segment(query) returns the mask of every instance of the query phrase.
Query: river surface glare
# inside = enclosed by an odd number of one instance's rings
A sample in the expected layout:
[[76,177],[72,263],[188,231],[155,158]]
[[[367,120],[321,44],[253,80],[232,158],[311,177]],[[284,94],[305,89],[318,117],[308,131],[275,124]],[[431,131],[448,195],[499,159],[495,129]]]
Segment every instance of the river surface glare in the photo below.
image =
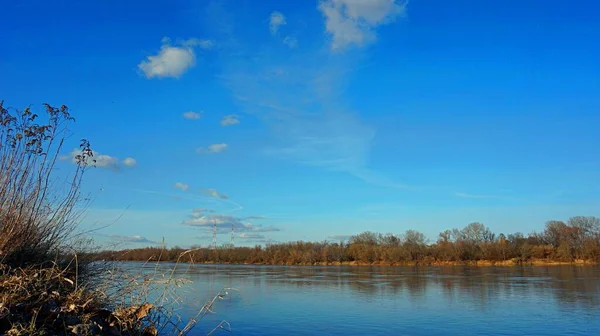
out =
[[[207,315],[189,334],[204,335],[221,321],[226,319],[231,325],[233,335],[514,335],[600,335],[600,266],[449,267],[339,267],[277,266],[179,265],[175,268],[174,276],[194,281],[184,288],[183,301],[178,312],[184,319],[194,316],[203,303],[224,287],[237,288],[227,300],[218,300],[213,308],[215,313]],[[155,266],[127,262],[127,268],[154,271]],[[176,265],[165,262],[159,266],[161,272],[170,271]],[[219,330],[213,335],[228,335],[225,331]]]

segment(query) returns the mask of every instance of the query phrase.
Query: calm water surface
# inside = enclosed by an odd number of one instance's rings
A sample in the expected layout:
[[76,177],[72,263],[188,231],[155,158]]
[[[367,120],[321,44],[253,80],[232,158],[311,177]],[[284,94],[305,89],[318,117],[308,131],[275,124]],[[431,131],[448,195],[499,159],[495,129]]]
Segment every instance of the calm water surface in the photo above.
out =
[[[440,267],[422,268],[400,267],[305,267],[272,266],[178,265],[175,275],[195,281],[186,290],[185,301],[179,314],[185,317],[192,317],[206,300],[223,287],[233,287],[240,290],[229,300],[219,301],[214,308],[216,314],[207,316],[190,334],[203,335],[222,320],[230,321],[233,335],[508,335],[600,335],[600,267],[486,267],[482,268],[462,267]],[[174,264],[161,264],[162,269],[172,268]],[[222,330],[215,334],[228,334]]]

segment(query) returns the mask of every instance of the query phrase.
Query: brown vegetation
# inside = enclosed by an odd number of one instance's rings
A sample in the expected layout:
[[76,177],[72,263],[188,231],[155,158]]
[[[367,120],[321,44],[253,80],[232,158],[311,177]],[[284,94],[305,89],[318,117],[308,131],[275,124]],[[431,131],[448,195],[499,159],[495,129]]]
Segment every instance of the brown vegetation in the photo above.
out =
[[[502,234],[496,235],[481,223],[472,223],[461,229],[447,230],[439,234],[436,242],[428,244],[425,235],[414,230],[409,230],[400,235],[365,232],[351,237],[348,242],[293,242],[251,247],[221,247],[215,251],[209,248],[200,248],[187,255],[186,261],[199,263],[318,265],[416,265],[452,265],[461,264],[486,265],[511,265],[527,263],[533,264],[590,263],[600,263],[600,218],[588,217],[572,217],[567,223],[560,221],[548,221],[542,233],[533,233],[526,236],[520,233],[506,235]],[[120,251],[105,251],[95,255],[96,259],[130,261],[153,260],[161,253],[161,249],[149,247]],[[162,253],[162,260],[173,260],[184,250],[176,247]]]
[[[90,242],[83,238],[85,232],[78,232],[78,214],[74,209],[81,205],[80,187],[85,170],[95,161],[88,141],[82,139],[79,154],[74,157],[75,169],[63,185],[52,179],[55,165],[59,157],[71,117],[66,106],[58,108],[45,104],[45,112],[41,117],[28,108],[23,110],[7,109],[0,100],[0,335],[128,335],[185,334],[209,311],[217,299],[224,298],[226,294],[220,293],[201,307],[197,315],[185,323],[175,312],[175,304],[180,301],[176,290],[183,281],[169,274],[134,272],[123,272],[109,263],[98,263],[91,260]],[[227,329],[228,324],[224,321],[215,328]]]
[[11,269],[2,264],[0,272],[0,285],[2,289],[0,293],[0,332],[9,335],[38,335],[95,334],[128,335],[139,334],[140,328],[152,305],[146,304],[139,307],[131,306],[113,311],[102,307],[108,307],[108,300],[103,293],[85,285],[80,286],[77,282],[78,276],[69,272],[70,268],[62,269],[59,265]]

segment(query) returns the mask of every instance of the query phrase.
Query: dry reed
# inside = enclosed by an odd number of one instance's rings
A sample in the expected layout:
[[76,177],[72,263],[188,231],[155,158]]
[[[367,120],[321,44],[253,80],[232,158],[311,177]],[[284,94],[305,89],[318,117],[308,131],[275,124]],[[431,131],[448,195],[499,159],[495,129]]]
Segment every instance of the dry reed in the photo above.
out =
[[[89,167],[94,165],[94,154],[87,139],[81,140],[79,152],[71,158],[76,167],[64,183],[58,184],[54,177],[55,167],[73,119],[65,105],[58,108],[44,103],[44,114],[38,115],[28,107],[23,110],[8,108],[0,100],[0,335],[153,335],[162,334],[185,335],[211,310],[215,302],[228,296],[229,291],[223,290],[201,307],[197,315],[185,323],[176,313],[176,306],[182,301],[177,291],[188,281],[175,277],[175,269],[162,275],[155,266],[153,273],[127,271],[116,268],[117,264],[91,262],[87,241],[78,229],[78,220],[81,213],[75,209],[85,208],[86,199],[81,197],[80,188],[84,174]],[[229,328],[229,324],[224,320],[212,331]]]

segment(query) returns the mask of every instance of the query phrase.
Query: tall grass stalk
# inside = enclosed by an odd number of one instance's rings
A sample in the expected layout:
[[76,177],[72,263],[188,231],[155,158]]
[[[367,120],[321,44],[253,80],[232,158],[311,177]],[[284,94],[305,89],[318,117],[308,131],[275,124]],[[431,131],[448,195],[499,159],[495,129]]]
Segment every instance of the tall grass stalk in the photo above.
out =
[[76,165],[73,174],[63,185],[54,185],[51,179],[68,131],[69,123],[74,120],[70,115],[66,106],[58,108],[45,104],[45,113],[41,116],[35,113],[28,107],[21,111],[4,107],[4,103],[0,101],[0,262],[5,265],[18,266],[36,265],[59,257],[61,253],[69,253],[68,245],[77,229],[77,214],[74,210],[80,200],[80,187],[86,168],[93,160],[89,142],[82,140],[80,146],[81,152],[74,158]]
[[[176,307],[182,300],[179,290],[189,281],[175,276],[180,259],[191,255],[189,250],[181,254],[173,270],[162,274],[158,266],[160,255],[152,272],[146,272],[143,267],[136,272],[119,268],[120,264],[91,262],[90,244],[78,227],[81,212],[75,209],[85,209],[86,199],[81,198],[81,183],[86,170],[95,163],[94,154],[87,139],[81,140],[79,150],[70,159],[75,164],[72,172],[63,184],[54,179],[57,164],[73,119],[66,106],[54,107],[45,103],[42,115],[35,114],[29,107],[22,110],[6,108],[0,100],[0,334],[19,335],[75,334],[80,335],[185,335],[211,310],[216,301],[227,297],[230,291],[221,291],[200,308],[198,313],[187,322],[176,314]],[[229,329],[229,323],[222,321],[214,330]]]

